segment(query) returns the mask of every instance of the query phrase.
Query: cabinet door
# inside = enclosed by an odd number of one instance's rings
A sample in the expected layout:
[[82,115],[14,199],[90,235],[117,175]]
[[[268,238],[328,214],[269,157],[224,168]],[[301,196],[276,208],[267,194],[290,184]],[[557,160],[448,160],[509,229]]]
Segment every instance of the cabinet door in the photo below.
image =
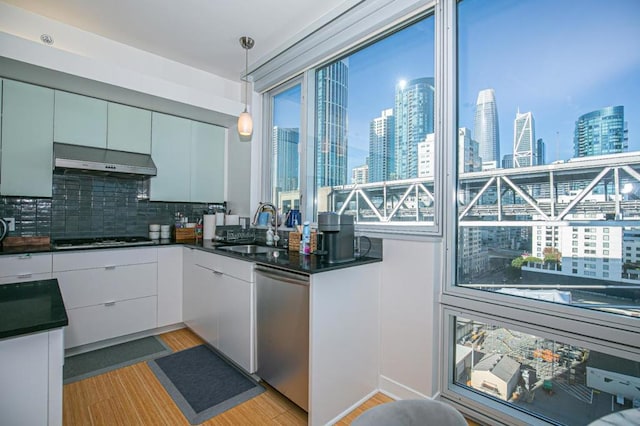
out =
[[49,336],[47,332],[42,332],[18,337],[0,340],[0,404],[0,422],[4,425],[45,425],[59,423],[55,418],[48,421]]
[[150,199],[154,201],[190,201],[190,156],[191,124],[190,120],[159,113],[152,113],[152,145],[151,154],[157,168],[157,176],[150,178]]
[[255,370],[253,360],[254,348],[252,337],[253,333],[254,316],[253,309],[253,284],[238,279],[225,274],[220,281],[219,339],[221,351],[244,369],[252,374]]
[[107,102],[103,100],[79,95],[61,91],[55,91],[55,100],[54,139],[57,142],[103,148],[106,148],[107,122]]
[[151,111],[119,104],[115,103],[108,103],[107,148],[115,150],[142,153],[147,154],[151,154]]
[[158,327],[179,323],[183,321],[182,310],[183,298],[183,248],[180,246],[158,247],[158,262],[157,267],[158,275]]
[[224,128],[192,120],[191,129],[191,151],[190,202],[219,202],[224,200],[225,132]]
[[53,112],[54,108],[54,94],[53,90],[14,81],[4,80],[3,88],[2,137],[2,152],[0,170],[0,191],[2,195],[18,196],[51,197],[52,193]]

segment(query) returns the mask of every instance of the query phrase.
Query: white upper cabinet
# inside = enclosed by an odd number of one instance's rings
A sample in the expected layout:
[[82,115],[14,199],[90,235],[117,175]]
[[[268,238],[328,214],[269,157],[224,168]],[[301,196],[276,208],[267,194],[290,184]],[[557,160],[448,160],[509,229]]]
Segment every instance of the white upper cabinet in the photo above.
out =
[[191,161],[190,202],[219,202],[224,201],[224,185],[225,129],[220,127],[200,122],[193,121],[191,135]]
[[152,116],[152,147],[151,154],[157,169],[157,176],[150,178],[150,199],[156,201],[189,201],[190,189],[190,164],[191,124],[190,120],[154,112]]
[[54,94],[53,90],[37,86],[4,79],[2,98],[2,152],[0,170],[0,194],[10,196],[51,197],[52,191],[53,113],[54,105]]
[[61,91],[55,91],[54,141],[64,143],[105,148],[107,145],[107,101]]
[[157,176],[152,178],[150,184],[150,199],[156,201],[209,202],[224,202],[224,183],[225,129],[217,126],[154,112],[152,118],[152,156],[157,168]]
[[108,107],[107,148],[115,150],[133,152],[147,154],[151,154],[151,111],[119,104],[115,103],[109,103]]

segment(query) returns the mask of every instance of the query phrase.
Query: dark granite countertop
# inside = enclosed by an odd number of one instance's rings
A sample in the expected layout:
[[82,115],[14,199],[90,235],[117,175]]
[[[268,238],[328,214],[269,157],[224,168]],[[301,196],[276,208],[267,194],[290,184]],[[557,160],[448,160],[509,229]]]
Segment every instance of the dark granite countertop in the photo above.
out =
[[328,263],[324,256],[314,255],[302,255],[295,251],[282,250],[277,252],[276,256],[272,253],[246,254],[219,249],[226,244],[209,242],[205,241],[186,245],[191,247],[229,257],[244,260],[255,263],[260,265],[271,266],[286,270],[311,274],[319,273],[367,264],[381,262],[382,258],[366,257],[359,257],[354,260],[340,263]]
[[50,330],[68,325],[68,318],[57,279],[42,280],[0,285],[0,339],[19,336],[25,334]]
[[45,252],[63,253],[77,251],[129,248],[162,247],[166,246],[181,245],[198,249],[229,257],[243,260],[263,265],[272,266],[297,272],[312,274],[377,262],[382,262],[381,258],[367,256],[359,257],[352,261],[340,263],[328,263],[323,256],[315,255],[301,255],[297,252],[285,250],[279,251],[277,257],[272,254],[246,254],[222,250],[218,247],[232,244],[219,243],[199,240],[175,241],[156,242],[149,245],[106,247],[81,248],[70,250],[57,250],[51,245],[10,247],[0,249],[0,255],[36,253]]

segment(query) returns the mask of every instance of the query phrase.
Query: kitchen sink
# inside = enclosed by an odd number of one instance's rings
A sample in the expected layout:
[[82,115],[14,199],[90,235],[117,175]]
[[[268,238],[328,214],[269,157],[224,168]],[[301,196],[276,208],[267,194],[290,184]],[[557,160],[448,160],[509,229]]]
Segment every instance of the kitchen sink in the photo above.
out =
[[252,244],[246,244],[244,245],[238,245],[226,246],[218,247],[219,250],[224,250],[229,251],[246,254],[264,254],[283,251],[285,250],[281,248],[263,246]]

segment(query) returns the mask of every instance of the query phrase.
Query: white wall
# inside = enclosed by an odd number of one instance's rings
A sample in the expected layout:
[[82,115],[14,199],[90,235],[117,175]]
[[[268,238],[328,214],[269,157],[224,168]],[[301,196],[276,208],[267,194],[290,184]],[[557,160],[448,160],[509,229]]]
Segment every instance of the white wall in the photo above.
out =
[[[240,81],[232,81],[105,38],[4,3],[0,2],[0,56],[84,78],[199,107],[237,117],[243,108]],[[40,42],[40,36],[43,32],[52,35],[55,41],[51,47]]]
[[438,300],[439,284],[442,280],[440,268],[443,246],[440,240],[424,241],[407,241],[391,239],[385,239],[383,245],[382,279],[380,303],[381,315],[380,337],[381,343],[380,389],[391,396],[402,399],[434,396],[438,391],[439,371],[439,323]]

